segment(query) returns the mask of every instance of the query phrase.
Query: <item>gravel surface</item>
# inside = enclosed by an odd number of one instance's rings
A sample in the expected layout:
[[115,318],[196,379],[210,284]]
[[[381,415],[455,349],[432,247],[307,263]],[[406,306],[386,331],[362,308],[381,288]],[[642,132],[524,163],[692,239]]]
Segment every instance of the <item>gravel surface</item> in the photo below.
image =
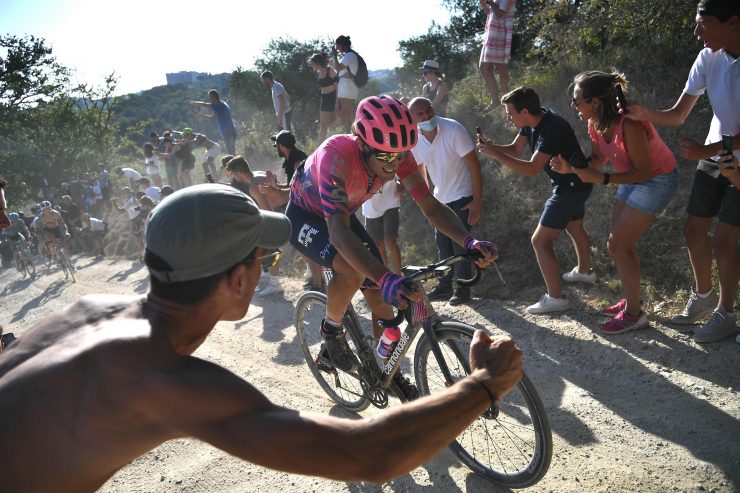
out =
[[[740,491],[740,375],[740,346],[732,340],[702,346],[693,342],[688,331],[679,331],[664,318],[652,316],[650,329],[605,338],[597,331],[600,317],[583,306],[553,317],[524,315],[525,304],[505,300],[477,299],[464,308],[434,303],[439,313],[497,333],[509,333],[525,351],[525,368],[545,404],[553,428],[554,450],[551,468],[545,478],[529,490],[558,492],[577,491]],[[427,464],[386,484],[345,483],[275,472],[246,463],[197,440],[183,439],[167,442],[123,468],[99,491],[104,492],[302,492],[505,491],[475,476],[446,451]],[[300,294],[300,279],[281,279],[286,293],[262,299],[256,298],[245,319],[235,323],[221,323],[195,355],[222,365],[251,382],[275,403],[288,407],[355,419],[361,417],[332,404],[306,369],[293,326],[293,304]],[[44,316],[89,293],[145,294],[147,287],[146,270],[139,262],[77,258],[78,280],[74,285],[55,269],[33,281],[20,279],[18,272],[7,269],[0,271],[0,324],[19,337]],[[371,408],[361,414],[368,417],[381,411]]]

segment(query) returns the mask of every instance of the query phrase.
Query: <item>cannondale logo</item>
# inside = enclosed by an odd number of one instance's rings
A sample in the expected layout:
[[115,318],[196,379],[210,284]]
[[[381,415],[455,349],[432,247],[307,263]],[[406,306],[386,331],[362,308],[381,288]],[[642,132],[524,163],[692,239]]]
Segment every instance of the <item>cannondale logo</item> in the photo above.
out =
[[388,361],[384,368],[384,374],[390,374],[398,359],[402,353],[406,345],[409,341],[409,335],[404,332],[401,336],[392,355]]

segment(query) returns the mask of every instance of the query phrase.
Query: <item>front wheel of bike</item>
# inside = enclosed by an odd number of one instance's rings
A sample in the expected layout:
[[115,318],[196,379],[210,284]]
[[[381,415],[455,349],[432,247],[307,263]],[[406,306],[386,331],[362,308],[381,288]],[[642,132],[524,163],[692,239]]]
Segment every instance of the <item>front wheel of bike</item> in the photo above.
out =
[[[320,386],[335,402],[349,410],[359,412],[366,409],[370,403],[363,391],[360,377],[357,371],[345,372],[334,367],[325,347],[322,332],[322,322],[326,312],[326,294],[314,291],[310,291],[303,294],[297,302],[295,320],[295,325],[307,365]],[[346,316],[343,324],[347,341],[354,353],[358,353],[357,349],[360,345],[362,334],[350,319]]]
[[65,276],[70,275],[73,283],[76,283],[76,278],[74,272],[74,268],[69,258],[69,257],[64,249],[60,249],[58,252],[60,258],[60,262],[65,273]]
[[24,262],[25,268],[31,278],[34,279],[36,276],[36,272],[32,257],[31,257],[30,253],[27,252],[23,254],[24,256]]
[[[546,473],[549,467],[552,453],[552,435],[544,407],[531,381],[524,374],[517,386],[492,409],[485,412],[460,434],[450,446],[451,451],[469,468],[491,482],[513,488],[523,488],[537,483]],[[435,327],[435,332],[442,354],[455,382],[464,378],[470,372],[469,353],[475,329],[465,324],[454,322],[443,322]],[[414,365],[418,390],[423,394],[431,394],[443,391],[447,387],[446,380],[432,351],[429,339],[424,335],[420,339],[415,352]]]

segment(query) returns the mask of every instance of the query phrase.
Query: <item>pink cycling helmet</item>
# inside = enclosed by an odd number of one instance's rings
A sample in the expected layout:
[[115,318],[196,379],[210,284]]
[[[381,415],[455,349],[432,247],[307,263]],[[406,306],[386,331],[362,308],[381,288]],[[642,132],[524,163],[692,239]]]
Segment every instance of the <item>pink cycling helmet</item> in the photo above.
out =
[[372,96],[362,100],[357,107],[354,125],[357,134],[368,146],[379,151],[390,152],[402,152],[407,151],[414,147],[417,142],[417,134],[416,125],[406,105],[392,97],[386,96]]

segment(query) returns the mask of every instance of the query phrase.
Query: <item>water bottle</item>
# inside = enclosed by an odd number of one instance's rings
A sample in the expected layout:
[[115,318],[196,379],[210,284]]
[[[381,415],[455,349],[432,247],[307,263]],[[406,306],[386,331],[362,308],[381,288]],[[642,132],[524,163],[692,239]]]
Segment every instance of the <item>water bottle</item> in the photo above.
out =
[[377,354],[382,358],[387,358],[391,354],[394,344],[400,339],[401,331],[399,327],[390,327],[385,329],[378,343],[376,350]]

